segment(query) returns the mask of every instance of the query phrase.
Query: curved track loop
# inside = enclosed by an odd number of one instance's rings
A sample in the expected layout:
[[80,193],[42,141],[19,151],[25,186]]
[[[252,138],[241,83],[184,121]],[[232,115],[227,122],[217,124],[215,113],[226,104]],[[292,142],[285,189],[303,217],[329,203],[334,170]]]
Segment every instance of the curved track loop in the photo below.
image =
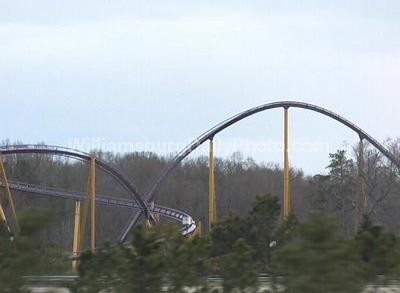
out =
[[[19,154],[31,154],[35,153],[42,154],[58,155],[61,156],[70,157],[87,162],[90,162],[91,158],[91,155],[77,150],[57,146],[39,145],[10,145],[0,147],[0,151],[2,155]],[[150,218],[151,214],[147,205],[142,199],[131,182],[119,171],[113,167],[103,161],[96,158],[96,165],[111,175],[130,195],[134,197],[138,204],[145,214],[145,218]]]
[[[355,124],[341,116],[329,110],[312,104],[295,101],[280,101],[266,104],[252,108],[233,116],[230,118],[218,124],[201,135],[194,140],[174,157],[174,158],[164,170],[159,177],[157,177],[146,192],[144,198],[146,202],[152,201],[158,189],[170,173],[173,170],[192,152],[198,147],[206,141],[212,139],[217,134],[232,125],[248,117],[260,112],[276,108],[301,108],[319,113],[335,120],[346,126],[358,134],[361,139],[365,139],[381,152],[389,160],[400,169],[400,162],[394,155],[375,139]],[[134,215],[131,218],[120,237],[122,239],[126,238],[130,229],[139,219],[140,215]]]
[[[9,188],[15,191],[27,192],[27,193],[59,198],[65,198],[71,200],[84,200],[86,197],[86,193],[78,191],[71,191],[59,188],[49,187],[15,181],[9,181]],[[159,215],[173,220],[182,224],[182,228],[181,231],[184,236],[189,235],[193,233],[197,227],[191,216],[183,212],[163,206],[155,205],[153,207],[149,208],[151,213]],[[96,202],[100,204],[132,209],[141,210],[141,208],[135,200],[133,200],[98,194],[96,197]],[[0,187],[4,187],[4,183],[0,181]]]

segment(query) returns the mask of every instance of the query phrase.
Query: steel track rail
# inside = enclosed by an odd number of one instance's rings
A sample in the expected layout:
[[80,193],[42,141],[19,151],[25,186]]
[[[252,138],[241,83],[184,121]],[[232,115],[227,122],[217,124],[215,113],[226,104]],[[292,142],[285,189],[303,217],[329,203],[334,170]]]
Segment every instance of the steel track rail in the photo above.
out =
[[[73,200],[85,200],[86,196],[86,193],[79,191],[72,191],[64,189],[44,186],[33,184],[16,181],[9,181],[9,186],[11,190],[25,192],[26,193]],[[185,213],[174,209],[158,205],[149,208],[151,213],[157,214],[163,217],[169,218],[182,224],[182,228],[181,231],[184,236],[189,235],[193,233],[197,226],[192,217]],[[98,194],[96,197],[96,202],[100,204],[132,209],[141,210],[141,206],[139,206],[135,200],[115,197],[107,195]],[[0,187],[4,187],[4,183],[0,180]]]
[[[20,154],[34,154],[32,153],[41,154],[45,154],[56,155],[75,158],[86,162],[90,162],[92,156],[87,153],[72,149],[58,146],[42,145],[10,145],[6,146],[1,146],[0,151],[3,155]],[[145,214],[146,218],[151,218],[151,214],[147,205],[142,199],[136,189],[127,177],[118,170],[100,159],[96,158],[96,165],[98,166],[112,176],[129,194],[135,198],[137,202]]]
[[[374,138],[351,121],[329,110],[309,103],[294,101],[281,101],[277,102],[274,102],[255,107],[237,114],[223,121],[205,132],[195,139],[176,155],[149,187],[144,196],[144,201],[151,202],[161,185],[172,171],[191,153],[206,141],[212,139],[215,135],[236,123],[248,117],[263,111],[278,108],[300,108],[316,112],[333,119],[344,125],[357,133],[360,139],[365,139],[381,152],[382,154],[398,168],[400,169],[400,162],[393,154]],[[132,215],[131,217],[121,234],[120,239],[125,239],[133,225],[138,221],[141,215],[140,214]]]

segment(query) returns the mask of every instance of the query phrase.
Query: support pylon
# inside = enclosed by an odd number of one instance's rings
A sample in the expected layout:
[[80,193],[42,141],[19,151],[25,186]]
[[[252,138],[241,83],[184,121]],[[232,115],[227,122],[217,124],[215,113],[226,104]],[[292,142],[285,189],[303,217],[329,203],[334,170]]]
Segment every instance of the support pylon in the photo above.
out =
[[291,205],[290,182],[290,176],[289,153],[289,118],[288,109],[286,106],[284,109],[284,183],[283,206],[283,215],[286,220],[289,216],[291,212]]
[[[1,152],[0,153],[0,180],[4,182],[3,183],[10,205],[15,222],[16,227],[17,231],[19,231],[19,227],[18,220],[14,203],[12,194],[10,190],[9,184],[6,173]],[[3,220],[6,224],[10,233],[11,233],[10,227],[6,219],[6,218],[3,207],[1,207],[1,209],[0,213]]]
[[80,240],[79,244],[79,248],[82,249],[84,245],[84,241],[86,230],[87,218],[89,211],[91,215],[91,237],[90,246],[93,251],[95,249],[96,225],[96,207],[95,203],[96,199],[96,162],[95,157],[92,157],[90,163],[90,167],[88,179],[87,190],[87,195],[83,207],[81,214],[80,221],[80,225],[79,234],[80,232],[79,240]]
[[147,219],[146,218],[145,224],[146,222],[146,227],[149,229],[151,229],[154,225],[158,223],[160,218],[159,214],[153,214],[152,212],[154,209],[155,205],[154,201],[153,201],[149,203],[149,209],[153,220]]
[[354,228],[356,234],[359,228],[362,223],[362,218],[366,211],[367,206],[366,189],[365,172],[364,149],[364,142],[361,136],[358,148],[358,174],[357,195],[356,206],[355,223]]
[[[93,155],[90,161],[90,165],[87,188],[87,195],[82,208],[80,201],[76,201],[75,212],[75,223],[74,232],[73,253],[75,258],[79,252],[83,250],[85,237],[87,218],[89,211],[91,215],[91,230],[90,247],[93,252],[96,246],[96,160]],[[73,266],[76,270],[78,263],[77,261],[73,262]]]
[[151,214],[152,213],[154,221],[154,223],[158,223],[160,220],[160,216],[159,214],[155,214],[151,212],[153,211],[155,207],[155,203],[156,202],[152,201],[149,206],[150,210]]
[[0,204],[0,217],[2,221],[2,222],[5,226],[11,238],[12,240],[13,238],[13,234],[11,230],[11,228],[8,222],[3,208],[1,204],[1,201]]
[[0,217],[3,223],[7,229],[9,234],[11,235],[12,234],[10,226],[8,222],[2,205],[0,201]]
[[94,251],[96,246],[96,160],[94,156],[92,156],[91,161],[91,167],[89,181],[89,187],[90,185],[89,192],[91,200],[91,250]]
[[210,231],[212,227],[217,221],[217,216],[216,197],[215,176],[215,166],[214,151],[214,147],[213,140],[211,137],[209,144],[209,222],[209,231]]
[[7,221],[4,210],[0,202],[0,216],[2,221],[7,224],[8,226]]
[[202,223],[203,222],[199,221],[197,226],[195,230],[191,236],[189,237],[192,238],[196,236],[200,236],[201,237],[203,233],[203,230]]
[[80,220],[81,214],[81,202],[76,200],[75,205],[75,211],[74,224],[73,253],[72,268],[75,272],[76,271],[78,266],[78,260],[75,258],[77,257],[80,250],[80,238],[79,240],[80,234],[80,228],[81,222],[80,224],[81,218]]

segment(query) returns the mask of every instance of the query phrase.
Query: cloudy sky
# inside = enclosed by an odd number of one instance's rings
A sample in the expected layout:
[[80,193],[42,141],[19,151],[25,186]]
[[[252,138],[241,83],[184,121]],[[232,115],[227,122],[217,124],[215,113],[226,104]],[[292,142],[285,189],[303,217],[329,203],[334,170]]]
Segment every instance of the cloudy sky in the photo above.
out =
[[[2,111],[1,139],[30,143],[43,142],[88,150],[99,147],[115,151],[150,150],[164,154],[178,151],[183,145],[217,123],[247,108],[278,100],[299,100],[323,106],[348,118],[381,141],[389,137],[398,137],[400,126],[400,1],[392,1],[118,1],[17,1],[0,0],[0,96]],[[342,126],[315,113],[291,109],[292,164],[310,173],[323,171],[328,162],[328,153],[357,142],[357,136]],[[238,151],[261,162],[282,162],[282,109],[259,114],[231,128],[216,138],[217,154],[226,158]],[[193,156],[206,152],[205,147]]]

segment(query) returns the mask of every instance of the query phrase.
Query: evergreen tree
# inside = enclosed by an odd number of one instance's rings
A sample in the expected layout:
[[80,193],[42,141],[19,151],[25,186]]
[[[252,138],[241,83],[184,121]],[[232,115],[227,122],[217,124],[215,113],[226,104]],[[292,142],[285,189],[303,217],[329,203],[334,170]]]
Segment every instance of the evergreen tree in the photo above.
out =
[[200,290],[206,286],[206,279],[209,269],[210,244],[207,238],[196,236],[188,239],[184,238],[178,229],[174,225],[172,228],[168,229],[166,235],[167,239],[165,247],[167,252],[166,261],[168,265],[166,266],[169,291],[172,292],[184,292],[184,287],[191,287]]
[[[62,254],[59,250],[55,253],[55,247],[50,255],[47,247],[42,245],[40,238],[40,233],[49,223],[51,219],[51,214],[48,210],[31,209],[27,209],[18,213],[20,232],[14,237],[10,238],[10,234],[3,224],[0,228],[0,292],[25,292],[23,276],[34,274],[43,274],[47,273],[54,263],[54,253],[58,256]],[[61,258],[55,261],[62,262]]]
[[233,248],[233,244],[240,238],[249,239],[249,233],[250,227],[248,219],[240,217],[236,215],[230,214],[222,220],[218,222],[212,229],[210,234],[211,236],[213,248],[213,255],[216,256],[223,255],[230,252]]
[[366,278],[370,281],[374,281],[378,275],[383,275],[387,277],[397,272],[400,264],[400,249],[398,241],[394,235],[389,233],[385,233],[381,227],[373,225],[372,221],[366,216],[364,216],[364,220],[356,237],[356,241],[361,258],[364,263]]
[[79,278],[75,290],[79,292],[95,293],[100,292],[117,292],[126,293],[130,292],[128,275],[129,277],[129,268],[131,256],[131,250],[119,245],[112,247],[106,244],[103,248],[97,249],[95,253],[88,251],[81,255],[79,261]]
[[279,250],[276,273],[284,278],[284,284],[286,288],[286,292],[305,293],[318,293],[322,292],[329,293],[361,292],[362,284],[362,272],[360,268],[360,263],[354,243],[341,237],[338,233],[336,222],[319,214],[312,214],[308,222],[300,225],[297,230],[297,235],[288,242]]
[[353,235],[353,231],[352,227],[353,223],[353,219],[350,212],[354,209],[351,204],[354,199],[354,195],[356,194],[355,187],[355,169],[356,171],[355,165],[352,159],[347,158],[347,154],[345,150],[338,150],[337,152],[329,155],[330,159],[330,163],[327,167],[329,171],[329,186],[328,188],[330,197],[336,201],[333,210],[340,212],[340,219],[342,223],[342,232],[347,237]]
[[263,196],[257,196],[252,209],[249,215],[249,231],[250,243],[255,251],[255,260],[260,261],[263,267],[266,265],[271,263],[272,255],[272,250],[276,247],[277,239],[278,222],[280,213],[280,206],[278,202],[278,198],[270,195]]
[[5,225],[2,223],[0,226],[0,293],[9,293],[20,292],[23,284],[21,269],[22,268],[18,267],[19,263],[15,261],[19,256],[18,252],[17,252],[15,243],[13,242]]
[[253,261],[253,251],[244,239],[240,238],[234,243],[232,252],[224,256],[222,261],[221,274],[223,281],[224,292],[233,292],[234,289],[238,290],[242,293],[245,289],[249,292],[256,292],[258,285],[258,279],[259,267],[256,262]]
[[163,254],[163,243],[164,239],[160,238],[157,232],[153,229],[147,229],[142,225],[138,225],[133,232],[133,239],[132,243],[133,249],[133,256],[131,259],[128,279],[130,287],[130,292],[152,293],[156,292],[160,292],[163,286],[163,282],[165,275],[165,269],[166,263]]

